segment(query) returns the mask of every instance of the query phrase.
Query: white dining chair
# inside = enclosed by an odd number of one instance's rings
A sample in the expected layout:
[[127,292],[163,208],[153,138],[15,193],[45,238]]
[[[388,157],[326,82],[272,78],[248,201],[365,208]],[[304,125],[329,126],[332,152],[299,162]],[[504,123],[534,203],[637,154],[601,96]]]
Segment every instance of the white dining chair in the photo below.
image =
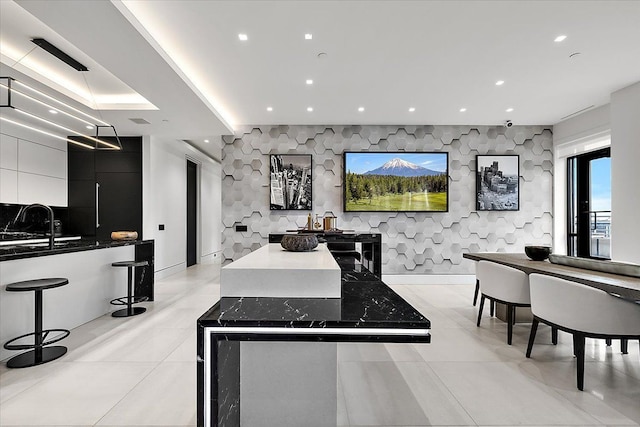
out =
[[527,274],[520,270],[492,262],[486,261],[479,261],[476,268],[477,279],[480,283],[480,296],[481,296],[477,321],[477,326],[480,326],[485,298],[488,299],[493,303],[501,303],[507,305],[507,342],[510,346],[512,342],[513,326],[516,307],[530,307],[529,283]]
[[584,382],[585,338],[640,339],[640,305],[613,296],[602,290],[574,282],[541,274],[531,274],[529,278],[531,299],[531,306],[534,317],[531,328],[526,357],[530,358],[538,324],[542,322],[573,335],[574,353],[577,359],[577,389],[584,390]]

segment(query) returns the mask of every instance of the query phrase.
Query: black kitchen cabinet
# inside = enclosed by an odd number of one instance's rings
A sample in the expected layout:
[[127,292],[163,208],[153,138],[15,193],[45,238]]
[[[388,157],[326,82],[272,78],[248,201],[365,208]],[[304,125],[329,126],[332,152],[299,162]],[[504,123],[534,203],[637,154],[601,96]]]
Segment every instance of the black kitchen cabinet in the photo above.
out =
[[[137,231],[140,239],[142,239],[142,137],[119,137],[124,150],[88,150],[69,143],[68,152],[68,190],[69,224],[65,227],[68,233],[94,237],[99,240],[110,239],[111,231]],[[115,143],[114,138],[101,138]]]

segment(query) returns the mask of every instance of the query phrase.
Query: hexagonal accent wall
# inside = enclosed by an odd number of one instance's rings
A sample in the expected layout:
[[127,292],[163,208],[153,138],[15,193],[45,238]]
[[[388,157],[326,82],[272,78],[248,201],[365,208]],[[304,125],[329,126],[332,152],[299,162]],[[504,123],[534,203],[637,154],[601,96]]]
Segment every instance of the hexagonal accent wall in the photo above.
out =
[[[548,126],[514,126],[509,128],[490,126],[428,126],[256,126],[243,128],[234,136],[224,136],[222,153],[223,179],[222,184],[223,262],[235,260],[267,243],[269,233],[278,233],[305,226],[308,212],[282,212],[269,210],[269,154],[313,154],[313,214],[333,214],[338,217],[338,228],[366,232],[380,232],[383,236],[383,274],[473,274],[473,263],[462,259],[463,252],[522,252],[527,244],[552,244],[552,174],[553,170],[552,133]],[[342,209],[342,151],[445,151],[449,153],[449,213],[344,213]],[[476,154],[518,154],[520,158],[520,211],[480,212],[475,210],[475,158]],[[235,232],[235,224],[248,225],[248,232]]]

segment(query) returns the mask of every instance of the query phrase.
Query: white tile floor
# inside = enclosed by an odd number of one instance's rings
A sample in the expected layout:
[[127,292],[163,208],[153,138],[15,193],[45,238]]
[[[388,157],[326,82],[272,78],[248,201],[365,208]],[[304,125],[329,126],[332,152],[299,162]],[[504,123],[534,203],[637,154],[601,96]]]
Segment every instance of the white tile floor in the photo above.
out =
[[[618,342],[607,348],[603,341],[587,340],[585,392],[575,389],[575,368],[569,336],[561,333],[558,346],[551,346],[549,329],[541,326],[531,360],[523,357],[530,325],[521,323],[515,326],[513,346],[506,346],[506,324],[486,316],[480,329],[475,326],[476,309],[471,306],[472,286],[444,285],[440,286],[393,286],[396,290],[432,321],[433,343],[424,345],[339,344],[338,420],[339,426],[494,426],[545,426],[640,425],[640,358],[638,341],[631,342],[628,355],[620,355]],[[64,342],[70,352],[58,361],[32,368],[17,370],[0,367],[0,426],[195,426],[195,320],[219,298],[219,267],[213,264],[199,265],[156,283],[156,302],[143,304],[149,308],[144,315],[126,319],[104,316],[75,329]]]

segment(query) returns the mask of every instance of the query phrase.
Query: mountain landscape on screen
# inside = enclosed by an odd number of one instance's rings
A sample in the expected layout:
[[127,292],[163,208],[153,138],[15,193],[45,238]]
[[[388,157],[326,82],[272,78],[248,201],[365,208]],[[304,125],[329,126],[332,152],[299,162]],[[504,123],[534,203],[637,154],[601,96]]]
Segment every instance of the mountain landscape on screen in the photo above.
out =
[[[406,153],[402,152],[388,153],[355,153],[345,152],[344,157],[344,212],[374,212],[378,211],[413,212],[446,212],[448,208],[448,175],[447,171],[448,157],[447,153]],[[421,165],[429,165],[432,169]]]
[[394,158],[380,167],[364,173],[364,175],[381,175],[402,176],[406,177],[415,176],[430,176],[443,174],[441,172],[435,171],[398,158]]

